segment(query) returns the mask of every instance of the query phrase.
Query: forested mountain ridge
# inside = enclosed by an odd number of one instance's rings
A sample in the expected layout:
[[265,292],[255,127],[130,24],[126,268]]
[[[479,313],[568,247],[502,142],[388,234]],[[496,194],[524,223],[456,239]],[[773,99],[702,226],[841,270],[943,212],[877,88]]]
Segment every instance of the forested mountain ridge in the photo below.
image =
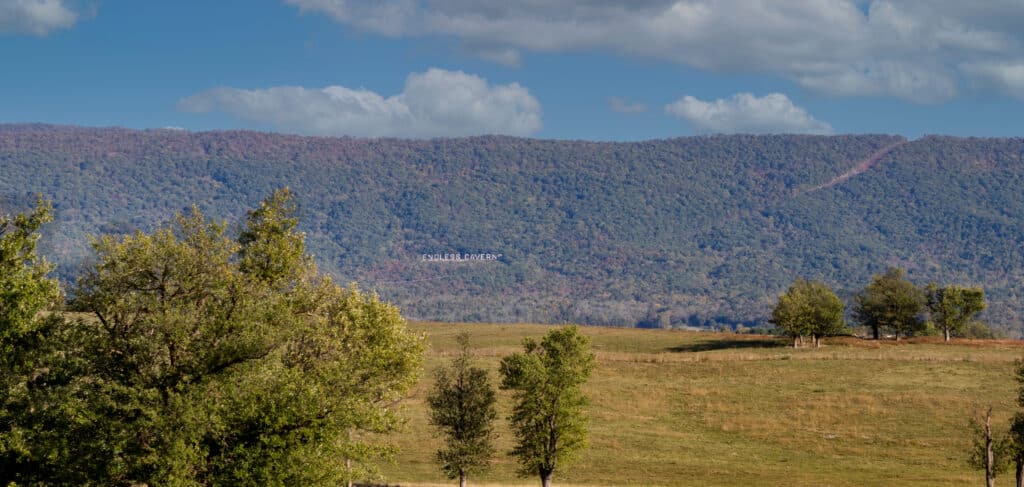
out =
[[[708,136],[626,143],[540,140],[492,136],[452,139],[418,140],[305,137],[240,131],[195,133],[173,130],[101,129],[36,125],[0,125],[0,205],[7,211],[25,208],[37,193],[54,200],[57,221],[46,229],[41,247],[68,280],[88,254],[88,235],[147,229],[195,202],[209,214],[235,221],[275,188],[287,185],[295,191],[302,207],[302,226],[320,265],[344,281],[355,281],[398,303],[409,317],[448,320],[534,321],[664,325],[751,324],[765,321],[776,296],[796,277],[825,280],[847,298],[888,265],[903,266],[912,281],[984,285],[992,303],[985,317],[1002,328],[1020,330],[1024,196],[1024,140],[927,137],[909,142],[893,136]],[[422,254],[501,253],[500,259],[463,262],[423,262]]]

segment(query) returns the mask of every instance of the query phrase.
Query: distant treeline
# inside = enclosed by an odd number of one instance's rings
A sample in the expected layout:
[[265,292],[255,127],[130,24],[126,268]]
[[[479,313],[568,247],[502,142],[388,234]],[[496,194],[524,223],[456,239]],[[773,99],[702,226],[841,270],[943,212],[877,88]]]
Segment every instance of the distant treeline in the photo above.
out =
[[[538,140],[503,137],[412,140],[303,137],[250,132],[143,131],[24,125],[0,125],[0,207],[6,211],[25,210],[38,194],[55,202],[56,223],[45,228],[41,246],[66,281],[79,274],[91,235],[148,230],[194,202],[210,214],[229,215],[237,226],[248,209],[276,187],[289,186],[299,195],[302,229],[318,262],[342,281],[355,281],[399,305],[408,317],[440,320],[578,322],[607,325],[756,327],[766,325],[777,296],[797,277],[826,282],[847,303],[876,274],[891,266],[903,267],[914,283],[947,282],[984,286],[990,305],[981,318],[1017,336],[1021,333],[1024,231],[1024,140],[929,137],[909,142],[893,136],[712,136],[625,143]],[[499,260],[443,265],[422,261],[422,254],[503,254]],[[831,187],[815,190],[894,143],[895,147],[866,171]]]

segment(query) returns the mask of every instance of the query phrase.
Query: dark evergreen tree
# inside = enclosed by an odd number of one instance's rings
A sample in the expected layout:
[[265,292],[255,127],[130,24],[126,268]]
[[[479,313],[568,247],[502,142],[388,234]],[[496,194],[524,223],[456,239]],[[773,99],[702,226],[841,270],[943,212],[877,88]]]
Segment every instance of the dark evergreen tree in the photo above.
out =
[[465,487],[469,475],[486,470],[494,452],[494,421],[496,417],[496,392],[489,379],[487,371],[472,364],[469,333],[463,333],[457,336],[460,353],[449,366],[444,366],[438,370],[434,389],[427,399],[430,410],[430,422],[441,431],[445,438],[445,447],[437,451],[437,459],[448,478],[459,479],[459,487]]

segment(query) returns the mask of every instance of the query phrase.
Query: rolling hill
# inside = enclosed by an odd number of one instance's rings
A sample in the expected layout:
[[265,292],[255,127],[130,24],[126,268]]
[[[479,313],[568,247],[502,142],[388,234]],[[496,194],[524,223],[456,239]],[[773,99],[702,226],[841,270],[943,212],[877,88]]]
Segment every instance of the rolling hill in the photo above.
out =
[[1021,333],[1024,226],[1024,139],[973,139],[933,136],[911,141],[887,135],[831,136],[707,136],[625,143],[541,140],[493,136],[427,140],[304,137],[242,131],[204,132],[0,124],[0,207],[8,212],[24,209],[38,193],[55,201],[57,221],[46,229],[42,246],[64,280],[72,280],[89,255],[88,235],[145,230],[194,203],[210,215],[234,223],[275,187],[290,186],[299,197],[308,244],[323,268],[398,303],[409,317],[433,320],[575,322],[612,325],[673,326],[754,326],[765,322],[775,298],[795,277],[825,280],[847,300],[889,264],[905,267],[912,281],[984,285],[991,301],[987,320],[1017,336]]

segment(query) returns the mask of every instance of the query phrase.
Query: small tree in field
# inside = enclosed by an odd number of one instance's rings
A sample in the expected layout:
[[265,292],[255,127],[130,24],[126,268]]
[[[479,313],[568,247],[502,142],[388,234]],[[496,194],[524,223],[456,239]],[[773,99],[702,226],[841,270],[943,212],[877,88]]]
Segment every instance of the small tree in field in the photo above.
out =
[[926,301],[931,318],[935,325],[943,330],[945,341],[949,342],[952,333],[960,335],[971,321],[986,308],[984,291],[981,287],[968,288],[957,286],[949,286],[939,289],[935,283],[930,283],[926,289]]
[[798,338],[804,335],[813,336],[815,347],[820,347],[820,337],[838,334],[845,330],[843,319],[844,304],[829,287],[822,283],[797,279],[784,294],[780,295],[778,302],[773,310],[771,322],[782,331],[794,338],[794,347],[796,347]]
[[551,330],[540,342],[527,338],[524,342],[524,352],[505,357],[501,363],[502,389],[513,390],[515,403],[510,420],[518,442],[511,453],[519,459],[521,476],[539,475],[544,487],[550,487],[554,471],[574,459],[586,445],[586,420],[583,409],[587,402],[581,387],[591,375],[595,359],[589,348],[589,339],[581,334],[575,325]]
[[971,425],[973,432],[973,441],[968,458],[968,464],[975,469],[985,471],[986,487],[994,487],[996,477],[1005,470],[1009,445],[1005,437],[999,437],[993,431],[991,423],[991,416],[992,408],[988,407],[980,421],[972,418]]
[[855,317],[863,325],[871,328],[875,339],[877,340],[881,329],[888,329],[894,332],[896,339],[922,329],[924,324],[920,317],[925,305],[924,293],[903,277],[903,270],[891,266],[885,274],[875,276],[862,292],[856,296]]
[[448,478],[458,478],[460,487],[465,487],[468,475],[485,470],[494,452],[493,439],[493,423],[497,415],[495,408],[496,393],[489,380],[486,370],[472,365],[468,333],[462,333],[457,338],[461,353],[450,366],[442,367],[438,372],[434,389],[427,399],[430,410],[430,422],[446,436],[446,447],[437,452],[437,459]]

